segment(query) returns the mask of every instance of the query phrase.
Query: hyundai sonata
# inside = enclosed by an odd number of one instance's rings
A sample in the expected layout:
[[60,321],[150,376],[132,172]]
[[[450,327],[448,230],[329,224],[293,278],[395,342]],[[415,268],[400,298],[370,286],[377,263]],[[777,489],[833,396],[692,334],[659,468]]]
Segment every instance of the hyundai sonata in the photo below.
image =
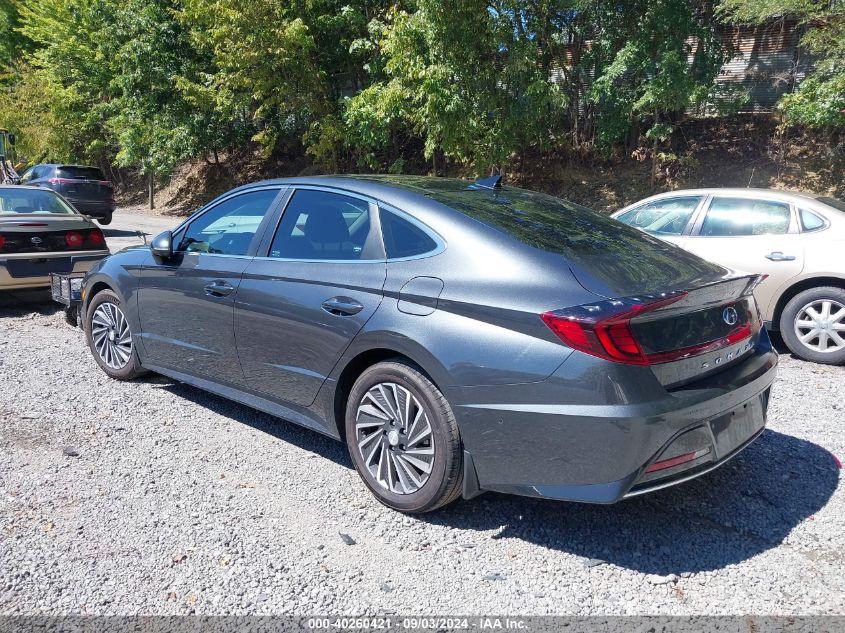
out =
[[637,230],[558,198],[500,185],[499,177],[472,182],[437,178],[364,176],[299,178],[256,183],[226,193],[150,244],[112,255],[87,276],[84,286],[84,327],[94,358],[108,375],[126,381],[149,369],[345,441],[362,480],[382,503],[405,512],[431,511],[458,497],[496,491],[555,499],[607,503],[690,479],[723,464],[762,432],[777,361],[752,295],[758,277],[738,275]]

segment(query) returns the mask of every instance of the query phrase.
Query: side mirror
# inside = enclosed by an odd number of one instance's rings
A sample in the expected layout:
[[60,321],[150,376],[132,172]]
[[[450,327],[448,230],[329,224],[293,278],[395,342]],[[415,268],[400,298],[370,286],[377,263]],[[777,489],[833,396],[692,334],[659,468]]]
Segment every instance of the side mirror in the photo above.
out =
[[173,254],[173,247],[172,240],[173,236],[171,231],[166,231],[154,237],[150,244],[150,250],[155,257],[166,260],[172,258]]

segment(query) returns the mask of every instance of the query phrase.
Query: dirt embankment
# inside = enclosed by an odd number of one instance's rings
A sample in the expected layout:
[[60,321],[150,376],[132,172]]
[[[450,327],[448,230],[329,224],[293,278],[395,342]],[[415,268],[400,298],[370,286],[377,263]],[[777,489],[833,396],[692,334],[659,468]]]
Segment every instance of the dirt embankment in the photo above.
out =
[[[511,184],[548,192],[605,212],[611,212],[639,199],[665,190],[700,187],[756,187],[799,190],[845,198],[845,140],[836,140],[822,134],[796,130],[782,130],[773,116],[750,115],[728,119],[692,119],[680,127],[669,147],[663,148],[659,179],[653,181],[651,151],[643,146],[628,154],[607,158],[590,155],[550,154],[525,158],[520,169],[506,168],[505,179]],[[257,150],[221,154],[219,163],[200,161],[183,165],[155,191],[158,211],[165,214],[186,215],[202,204],[235,186],[266,178],[322,173],[303,152],[293,151],[284,156],[264,159]],[[121,193],[121,203],[128,207],[146,208],[146,192],[141,179],[129,179],[127,189]],[[467,169],[447,166],[445,176],[467,176]],[[347,172],[355,172],[354,164]]]

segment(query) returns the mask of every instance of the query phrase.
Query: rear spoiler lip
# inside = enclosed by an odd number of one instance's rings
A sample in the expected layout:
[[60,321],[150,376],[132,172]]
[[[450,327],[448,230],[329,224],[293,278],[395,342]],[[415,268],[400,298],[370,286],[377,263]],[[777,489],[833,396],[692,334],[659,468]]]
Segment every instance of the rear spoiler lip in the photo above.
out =
[[[662,318],[669,314],[688,312],[692,309],[699,310],[718,305],[728,304],[752,295],[756,287],[768,276],[760,274],[734,273],[716,281],[681,290],[686,293],[681,300],[650,312],[642,316],[642,320],[651,320],[650,318]],[[722,293],[712,292],[720,287],[724,287],[726,292]],[[712,300],[702,300],[708,293],[712,293]]]

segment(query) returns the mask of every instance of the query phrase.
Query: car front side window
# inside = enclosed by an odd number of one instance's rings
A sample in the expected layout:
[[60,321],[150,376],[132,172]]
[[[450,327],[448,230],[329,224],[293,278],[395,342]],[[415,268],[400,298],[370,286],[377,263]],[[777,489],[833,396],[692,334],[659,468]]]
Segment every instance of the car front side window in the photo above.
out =
[[789,230],[791,213],[789,204],[776,201],[741,198],[717,197],[712,200],[701,227],[700,235],[713,237],[767,235],[787,234]]
[[215,206],[190,223],[182,238],[179,250],[188,253],[199,253],[229,255],[246,255],[262,220],[278,194],[278,189],[267,189],[240,194],[226,200]]
[[379,248],[371,227],[370,206],[367,201],[350,196],[321,190],[299,189],[294,194],[285,210],[270,249],[269,256],[273,258],[307,260],[360,261],[380,258]]
[[618,219],[624,223],[650,233],[666,235],[681,235],[694,211],[698,206],[701,200],[701,196],[687,196],[657,200],[631,210],[621,215]]

